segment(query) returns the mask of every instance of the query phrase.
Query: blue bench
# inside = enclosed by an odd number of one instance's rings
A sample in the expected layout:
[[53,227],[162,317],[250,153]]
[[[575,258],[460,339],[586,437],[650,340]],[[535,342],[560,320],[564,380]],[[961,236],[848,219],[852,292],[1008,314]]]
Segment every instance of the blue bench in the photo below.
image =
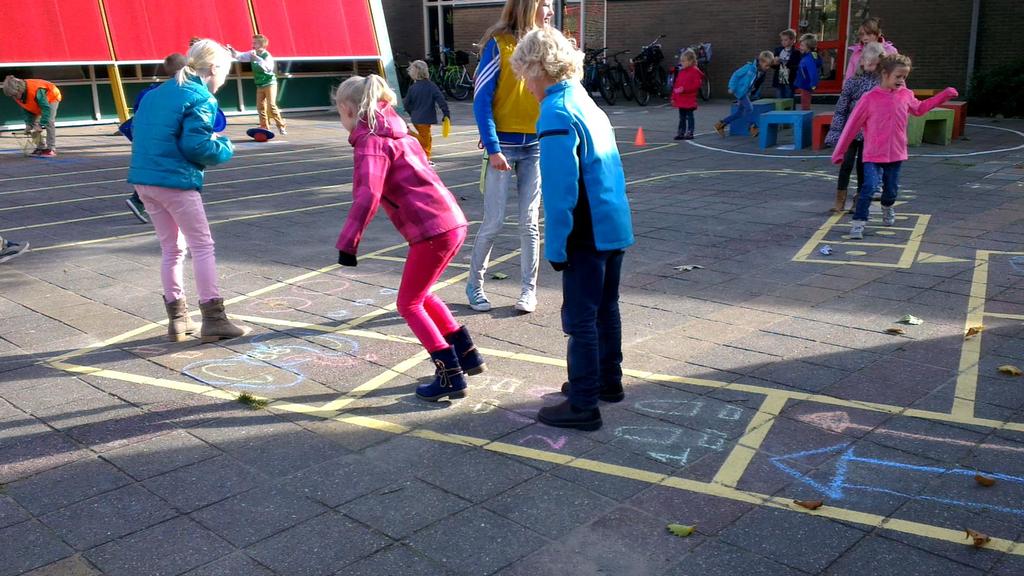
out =
[[772,111],[764,113],[759,116],[759,148],[764,149],[775,146],[777,143],[779,126],[792,125],[794,138],[794,149],[801,149],[811,146],[813,111]]
[[[729,123],[729,136],[749,136],[750,125],[758,125],[758,121],[761,114],[773,111],[777,109],[774,102],[764,102],[756,101],[752,103],[752,113],[747,117],[740,117]],[[731,112],[735,113],[739,108],[738,104],[733,103],[731,107]]]

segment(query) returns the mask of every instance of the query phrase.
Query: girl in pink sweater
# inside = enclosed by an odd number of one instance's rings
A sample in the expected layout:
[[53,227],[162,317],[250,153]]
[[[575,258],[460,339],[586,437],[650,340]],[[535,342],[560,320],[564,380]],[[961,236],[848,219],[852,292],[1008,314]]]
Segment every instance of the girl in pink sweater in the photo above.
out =
[[902,162],[908,158],[907,145],[907,122],[909,113],[919,117],[959,94],[952,86],[923,102],[916,99],[912,91],[906,87],[906,79],[911,70],[911,60],[903,55],[891,54],[882,57],[880,64],[881,74],[881,85],[862,96],[848,119],[832,156],[832,164],[841,164],[847,149],[862,129],[864,136],[863,153],[864,179],[860,184],[850,235],[851,239],[862,239],[869,214],[872,192],[881,180],[883,187],[881,202],[883,225],[890,226],[894,224],[896,216],[893,206],[897,198],[899,174]]
[[446,304],[430,290],[461,247],[466,237],[467,222],[454,197],[431,167],[420,143],[408,133],[407,125],[392,106],[397,97],[380,76],[351,77],[339,86],[334,96],[342,124],[349,132],[349,143],[354,147],[353,202],[336,244],[339,253],[338,264],[356,267],[358,245],[366,228],[381,204],[396,228],[410,245],[397,297],[397,310],[429,353],[436,368],[434,381],[417,387],[416,395],[428,401],[465,397],[465,374],[478,374],[487,368],[474,346],[467,329],[456,322]]

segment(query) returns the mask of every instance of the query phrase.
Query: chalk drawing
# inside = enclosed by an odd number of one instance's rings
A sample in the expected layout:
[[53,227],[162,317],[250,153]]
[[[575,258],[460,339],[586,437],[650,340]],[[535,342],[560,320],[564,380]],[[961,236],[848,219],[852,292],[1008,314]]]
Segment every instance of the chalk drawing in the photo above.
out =
[[704,401],[682,401],[660,400],[647,400],[638,402],[634,405],[637,410],[656,414],[679,415],[692,417],[697,415],[704,405]]
[[567,436],[558,436],[557,438],[541,434],[533,434],[528,436],[527,436],[518,441],[519,444],[524,444],[533,439],[539,440],[545,444],[551,449],[556,450],[561,450],[565,445],[567,441]]
[[246,311],[258,314],[269,314],[284,313],[293,310],[302,310],[312,305],[312,302],[306,298],[294,296],[276,296],[278,297],[259,298],[250,300],[243,305]]

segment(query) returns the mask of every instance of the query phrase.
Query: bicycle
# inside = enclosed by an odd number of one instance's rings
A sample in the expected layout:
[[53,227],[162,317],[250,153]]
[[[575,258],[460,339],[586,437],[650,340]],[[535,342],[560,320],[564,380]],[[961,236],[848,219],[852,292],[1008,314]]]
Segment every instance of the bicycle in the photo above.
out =
[[[698,43],[680,50],[677,54],[677,62],[685,50],[693,50],[697,57],[697,64],[698,68],[703,74],[703,79],[698,94],[702,101],[706,101],[710,100],[711,92],[711,86],[708,71],[708,66],[711,60],[712,51],[712,47],[711,43]],[[667,85],[670,92],[674,83],[675,77],[681,68],[679,63],[672,67],[668,74]]]
[[474,81],[466,66],[470,63],[470,53],[445,48],[442,52],[443,69],[439,71],[440,82],[438,83],[448,95],[458,101],[463,101],[473,93]]
[[[404,98],[407,93],[409,88],[413,82],[408,72],[408,66],[414,59],[412,55],[403,51],[394,51],[395,62],[395,66],[397,73],[400,96]],[[406,61],[400,64],[397,60],[398,56],[404,57]]]
[[622,50],[610,56],[614,62],[608,69],[609,76],[613,89],[621,90],[623,97],[628,101],[633,101],[634,95],[630,73],[618,58],[621,55],[628,54],[630,50]]
[[669,93],[666,87],[667,81],[667,72],[660,64],[665,58],[659,41],[664,38],[666,34],[661,34],[654,40],[642,48],[637,56],[631,60],[633,67],[632,85],[637,104],[641,106],[646,106],[652,95],[664,97]]
[[600,49],[589,49],[585,50],[583,86],[590,92],[596,90],[600,93],[602,98],[608,105],[615,105],[615,95],[614,88],[610,79],[609,68],[606,60],[602,55],[607,51],[607,47]]

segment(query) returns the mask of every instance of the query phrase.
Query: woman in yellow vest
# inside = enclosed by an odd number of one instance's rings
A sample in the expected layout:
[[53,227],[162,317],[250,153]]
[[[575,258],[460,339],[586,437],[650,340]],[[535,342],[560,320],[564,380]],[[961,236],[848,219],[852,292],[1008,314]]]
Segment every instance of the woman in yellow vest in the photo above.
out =
[[2,88],[4,94],[12,98],[25,112],[26,133],[45,129],[47,133],[45,147],[38,147],[32,155],[43,157],[56,157],[55,140],[55,124],[58,106],[62,98],[59,88],[49,81],[37,79],[19,79],[10,75],[5,78]]
[[536,128],[539,111],[538,101],[527,89],[523,80],[514,74],[509,60],[519,40],[533,29],[549,25],[553,13],[552,0],[506,0],[499,22],[487,30],[480,42],[483,46],[475,78],[473,107],[482,145],[488,156],[484,186],[484,217],[475,239],[466,291],[470,307],[478,311],[491,310],[491,304],[483,290],[484,277],[495,238],[502,228],[513,172],[517,177],[522,282],[521,293],[514,307],[521,312],[533,312],[537,306],[536,287],[539,259],[540,156]]

